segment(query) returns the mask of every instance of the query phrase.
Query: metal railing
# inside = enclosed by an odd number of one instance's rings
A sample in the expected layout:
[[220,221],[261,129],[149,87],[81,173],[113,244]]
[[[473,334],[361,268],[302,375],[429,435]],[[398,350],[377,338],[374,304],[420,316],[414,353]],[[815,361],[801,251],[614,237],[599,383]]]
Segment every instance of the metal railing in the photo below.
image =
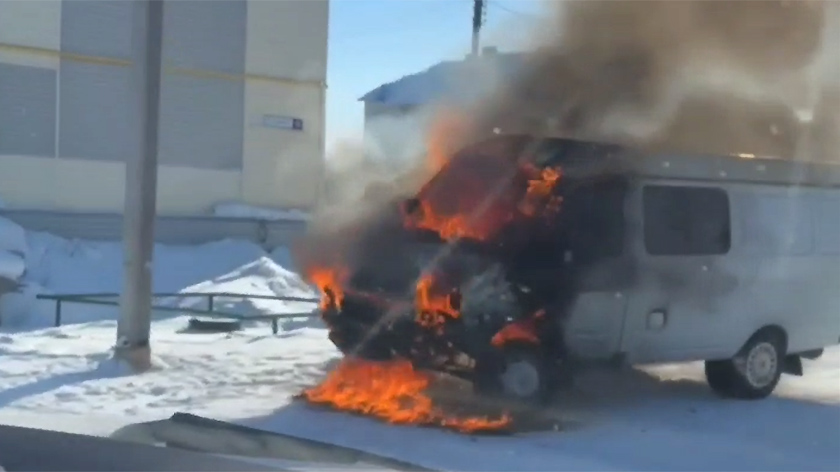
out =
[[[317,304],[319,299],[313,298],[244,294],[220,292],[200,293],[180,292],[182,293],[156,293],[152,295],[154,299],[168,298],[173,299],[205,298],[207,309],[161,305],[153,303],[152,310],[159,312],[169,312],[175,314],[188,314],[205,317],[216,318],[231,318],[240,321],[270,321],[273,335],[279,332],[279,320],[283,319],[306,318],[316,317],[315,307],[310,311],[297,313],[255,314],[245,314],[215,310],[215,301],[221,298],[246,300],[253,299]],[[119,293],[86,293],[82,294],[38,294],[37,299],[55,301],[54,327],[62,326],[62,304],[67,303],[119,307]]]

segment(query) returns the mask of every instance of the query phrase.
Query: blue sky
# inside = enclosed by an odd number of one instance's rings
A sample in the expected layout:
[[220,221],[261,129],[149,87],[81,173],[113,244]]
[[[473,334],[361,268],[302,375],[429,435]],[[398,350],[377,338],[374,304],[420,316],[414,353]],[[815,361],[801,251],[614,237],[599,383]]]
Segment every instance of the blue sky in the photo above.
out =
[[[363,127],[363,107],[357,98],[380,85],[397,79],[405,75],[421,71],[442,60],[462,58],[470,49],[473,0],[331,0],[330,10],[326,136],[328,150],[337,138],[360,137]],[[540,0],[490,0],[487,9],[483,46],[496,45],[502,50],[521,49],[523,41],[533,25],[541,4]]]

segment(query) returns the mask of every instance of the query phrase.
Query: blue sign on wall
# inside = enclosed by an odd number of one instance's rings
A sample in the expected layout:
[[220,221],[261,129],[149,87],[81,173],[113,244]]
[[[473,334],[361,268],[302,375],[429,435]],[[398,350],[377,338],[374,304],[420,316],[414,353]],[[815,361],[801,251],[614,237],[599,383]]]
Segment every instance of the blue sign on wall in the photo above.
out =
[[293,130],[298,131],[303,130],[303,119],[277,115],[262,115],[262,126],[267,128]]

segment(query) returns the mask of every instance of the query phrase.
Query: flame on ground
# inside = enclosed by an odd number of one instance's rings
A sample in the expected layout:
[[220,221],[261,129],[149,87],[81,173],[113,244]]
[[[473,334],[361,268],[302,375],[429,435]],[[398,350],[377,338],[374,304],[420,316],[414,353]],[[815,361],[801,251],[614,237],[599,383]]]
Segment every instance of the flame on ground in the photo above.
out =
[[410,362],[402,360],[382,362],[365,361],[356,359],[345,359],[327,377],[320,385],[304,391],[303,396],[312,403],[328,405],[338,409],[377,417],[393,424],[412,424],[444,427],[467,433],[504,430],[510,425],[512,421],[508,414],[495,419],[473,416],[462,417],[446,414],[435,406],[432,400],[425,392],[431,382],[431,376],[415,370]]

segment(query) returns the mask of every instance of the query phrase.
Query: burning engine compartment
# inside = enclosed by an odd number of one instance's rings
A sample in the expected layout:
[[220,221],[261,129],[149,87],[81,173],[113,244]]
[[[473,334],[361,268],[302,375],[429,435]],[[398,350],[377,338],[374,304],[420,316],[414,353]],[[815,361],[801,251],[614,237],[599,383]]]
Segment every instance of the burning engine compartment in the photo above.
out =
[[[571,273],[595,262],[592,248],[605,238],[603,224],[621,225],[619,211],[607,212],[594,205],[606,201],[620,206],[615,190],[621,191],[622,177],[608,174],[569,178],[559,163],[577,158],[592,161],[617,151],[618,147],[561,139],[531,141],[527,136],[501,136],[482,141],[458,154],[412,198],[392,203],[391,230],[383,233],[389,242],[370,247],[379,257],[361,256],[343,287],[321,283],[322,288],[328,296],[324,306],[325,318],[336,334],[334,340],[343,351],[378,359],[400,356],[434,363],[432,358],[441,354],[450,361],[455,355],[440,352],[454,349],[475,358],[483,346],[510,321],[545,312],[552,318],[571,302],[579,275]],[[369,340],[354,339],[353,320],[363,327]],[[378,334],[370,334],[370,324],[377,324]],[[456,195],[450,191],[456,184],[461,189]]]
[[[582,272],[621,245],[622,205],[627,176],[610,164],[621,147],[566,139],[534,139],[525,135],[500,135],[483,140],[458,152],[411,198],[387,201],[388,211],[379,211],[375,226],[358,228],[367,244],[356,244],[340,264],[312,268],[308,275],[324,294],[321,305],[323,319],[330,329],[330,339],[350,360],[337,369],[334,379],[404,378],[415,372],[414,381],[401,383],[400,392],[408,385],[425,386],[430,381],[417,370],[439,371],[467,378],[488,391],[506,350],[539,352],[540,362],[561,363],[564,359],[562,332],[563,317],[578,291]],[[422,396],[408,417],[468,431],[499,428],[509,423],[508,418],[458,420],[430,413],[428,399]],[[372,405],[350,409],[368,411],[398,422],[404,413],[384,414],[400,410],[389,393],[378,392]],[[340,390],[342,383],[331,379],[304,395],[312,402],[336,399],[325,392]],[[451,190],[455,184],[462,190],[454,194]],[[378,390],[369,385],[363,391]]]

